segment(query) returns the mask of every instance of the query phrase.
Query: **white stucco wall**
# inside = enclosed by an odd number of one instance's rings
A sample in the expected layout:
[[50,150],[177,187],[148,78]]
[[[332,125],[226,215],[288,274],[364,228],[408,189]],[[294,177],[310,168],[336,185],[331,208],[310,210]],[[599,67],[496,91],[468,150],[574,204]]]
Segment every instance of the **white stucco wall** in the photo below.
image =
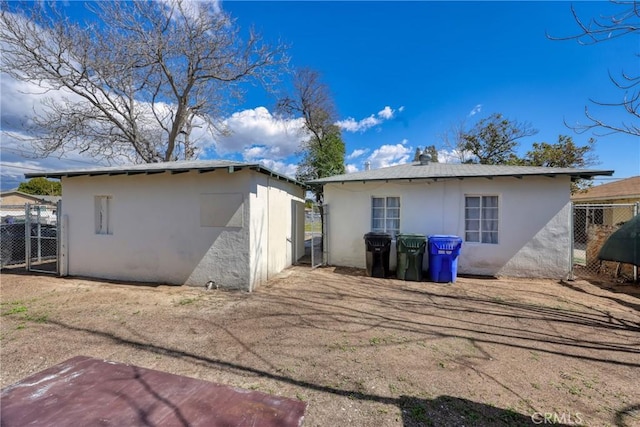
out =
[[[526,177],[522,179],[510,178],[449,180],[434,182],[378,182],[333,184],[325,185],[324,194],[330,211],[328,229],[328,264],[365,268],[364,234],[371,230],[371,196],[399,196],[401,200],[401,232],[409,233],[458,235],[464,239],[464,195],[499,195],[499,244],[464,243],[458,262],[458,274],[467,274],[561,278],[570,271],[570,222],[569,177]],[[391,270],[395,269],[395,240],[391,252]],[[429,265],[425,256],[424,267]]]
[[250,282],[253,289],[295,262],[304,255],[304,190],[300,187],[266,175],[255,174],[252,179],[252,188],[250,198],[250,251],[251,255]]
[[[230,174],[225,170],[203,173],[191,172],[179,174],[126,175],[63,178],[63,213],[68,220],[67,232],[68,274],[120,280],[203,286],[211,279],[222,287],[247,289],[250,280],[249,233],[250,214],[249,193],[252,172],[246,170]],[[109,210],[112,234],[95,234],[95,196],[111,196]],[[226,206],[221,210],[215,206],[218,195],[225,201],[237,202],[238,206]],[[219,225],[217,217],[223,222],[227,221],[231,226]]]

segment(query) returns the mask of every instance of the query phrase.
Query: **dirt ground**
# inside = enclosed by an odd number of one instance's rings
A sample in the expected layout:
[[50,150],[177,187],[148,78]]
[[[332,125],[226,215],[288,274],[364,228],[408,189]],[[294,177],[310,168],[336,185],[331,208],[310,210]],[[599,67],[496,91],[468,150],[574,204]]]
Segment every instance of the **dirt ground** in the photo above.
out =
[[604,287],[581,281],[562,283],[546,280],[526,280],[461,278],[453,285],[368,278],[361,270],[340,268],[311,269],[299,265],[287,270],[254,293],[165,286],[146,286],[4,272],[1,277],[1,384],[3,388],[29,375],[80,354],[298,399],[308,403],[304,426],[468,426],[561,424],[565,425],[622,426],[640,425],[640,286]]

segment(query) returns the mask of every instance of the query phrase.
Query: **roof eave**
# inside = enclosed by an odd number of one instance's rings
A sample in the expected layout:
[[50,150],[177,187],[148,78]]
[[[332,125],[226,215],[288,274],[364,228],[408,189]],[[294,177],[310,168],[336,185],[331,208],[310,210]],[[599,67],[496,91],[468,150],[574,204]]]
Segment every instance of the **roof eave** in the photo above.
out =
[[128,176],[135,175],[149,175],[166,173],[177,174],[185,173],[193,171],[200,173],[206,173],[222,169],[232,173],[246,168],[292,184],[297,185],[305,189],[309,188],[306,184],[296,180],[277,173],[258,164],[239,164],[237,165],[230,165],[205,167],[181,168],[175,169],[171,168],[151,169],[146,170],[140,169],[123,169],[103,170],[71,171],[33,172],[24,174],[26,178],[33,178],[40,177],[57,179],[87,176],[109,176],[124,175]]
[[435,181],[439,180],[454,179],[460,180],[467,179],[491,179],[503,177],[509,178],[510,177],[520,179],[531,176],[544,176],[552,178],[559,176],[570,176],[572,181],[579,179],[591,179],[596,176],[611,176],[615,172],[612,170],[604,170],[602,171],[582,171],[574,173],[568,172],[526,173],[500,174],[500,175],[491,174],[438,176],[412,177],[398,177],[339,179],[323,178],[322,181],[316,180],[307,182],[308,185],[320,185],[336,183],[360,182],[401,181],[426,181],[430,180]]

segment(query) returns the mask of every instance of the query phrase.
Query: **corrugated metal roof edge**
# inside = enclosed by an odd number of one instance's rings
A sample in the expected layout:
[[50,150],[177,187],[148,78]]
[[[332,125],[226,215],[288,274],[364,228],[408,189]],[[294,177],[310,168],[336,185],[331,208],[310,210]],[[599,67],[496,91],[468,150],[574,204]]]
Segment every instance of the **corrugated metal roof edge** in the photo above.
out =
[[257,163],[233,163],[233,164],[213,166],[213,165],[192,166],[173,168],[152,168],[147,170],[138,168],[91,169],[81,170],[38,172],[25,173],[25,178],[33,178],[40,177],[61,179],[63,177],[93,176],[110,175],[108,176],[118,175],[157,174],[169,172],[173,174],[183,173],[196,170],[202,173],[216,170],[233,168],[233,171],[237,170],[241,170],[245,168],[274,177],[307,189],[308,185],[274,171]]

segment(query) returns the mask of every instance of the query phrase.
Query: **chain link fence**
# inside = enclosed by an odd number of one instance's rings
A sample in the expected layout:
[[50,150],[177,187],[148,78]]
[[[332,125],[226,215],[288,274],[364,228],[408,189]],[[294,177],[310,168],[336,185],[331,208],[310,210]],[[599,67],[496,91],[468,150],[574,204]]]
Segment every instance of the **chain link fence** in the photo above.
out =
[[573,238],[572,261],[572,276],[577,278],[603,280],[627,280],[632,281],[637,280],[637,268],[632,265],[609,261],[601,261],[598,257],[600,250],[609,237],[614,232],[622,225],[638,214],[638,204],[574,204],[573,209]]
[[25,205],[3,205],[0,209],[0,215],[1,219],[0,228],[0,267],[26,265],[25,228],[26,216],[25,209]]
[[3,205],[0,209],[1,222],[0,227],[0,264],[1,268],[25,266],[31,271],[57,272],[58,244],[58,226],[59,205],[28,205]]

